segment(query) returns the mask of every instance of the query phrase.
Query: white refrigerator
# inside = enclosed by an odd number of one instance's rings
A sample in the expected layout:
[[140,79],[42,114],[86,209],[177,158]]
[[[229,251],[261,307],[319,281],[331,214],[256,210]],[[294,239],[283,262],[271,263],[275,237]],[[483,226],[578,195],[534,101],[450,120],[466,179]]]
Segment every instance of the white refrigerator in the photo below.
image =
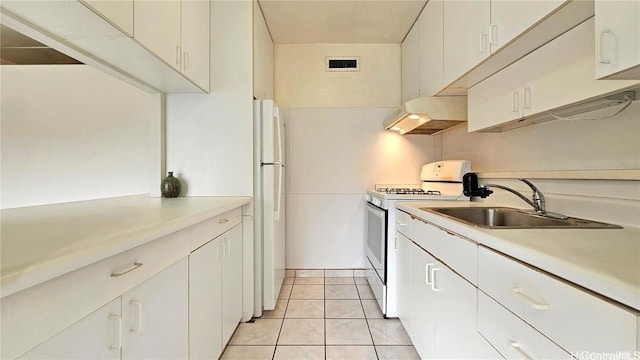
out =
[[254,104],[255,170],[254,236],[255,246],[255,299],[254,316],[261,316],[263,310],[274,310],[285,275],[285,184],[284,142],[285,131],[284,124],[281,120],[279,110],[273,100],[255,100]]

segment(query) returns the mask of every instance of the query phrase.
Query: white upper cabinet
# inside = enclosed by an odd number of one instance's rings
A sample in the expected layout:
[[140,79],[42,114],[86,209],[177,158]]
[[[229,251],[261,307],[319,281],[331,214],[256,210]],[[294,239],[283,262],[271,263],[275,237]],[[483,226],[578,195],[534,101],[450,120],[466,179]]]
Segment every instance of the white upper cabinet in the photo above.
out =
[[180,70],[180,64],[182,56],[181,51],[181,0],[175,0],[155,1],[151,0],[134,1],[134,38],[175,69]]
[[445,1],[444,6],[444,83],[449,84],[488,57],[490,53],[488,33],[491,16],[490,12],[491,2],[487,0],[479,0],[475,1]]
[[0,4],[3,14],[2,23],[7,26],[99,70],[103,71],[143,90],[150,92],[179,93],[200,93],[209,91],[210,13],[210,1],[206,0],[79,0],[34,1],[4,0]]
[[592,2],[576,0],[543,0],[539,1],[519,0],[508,1],[500,0],[480,0],[476,1],[444,1],[444,55],[443,86],[438,95],[466,95],[469,88],[504,68],[592,16],[594,11]]
[[123,32],[130,37],[133,37],[134,27],[134,0],[79,0],[100,14]]
[[146,0],[134,1],[134,38],[175,69],[179,71],[205,91],[209,91],[209,74],[210,2],[198,0],[166,0],[162,1]]
[[633,79],[640,80],[640,1],[615,1],[595,0],[595,40],[596,46],[595,73],[596,79]]
[[488,30],[490,49],[491,53],[494,53],[539,21],[555,10],[566,2],[566,0],[543,0],[541,1],[521,0],[497,1],[491,1],[491,19]]
[[184,75],[196,83],[199,87],[208,92],[210,83],[210,1],[194,0],[182,0],[181,15],[181,35],[182,65],[181,69]]
[[269,30],[266,25],[261,9],[256,0],[253,0],[253,24],[253,34],[254,40],[253,44],[254,58],[253,64],[254,70],[254,97],[259,100],[270,99],[274,99],[274,47]]
[[416,22],[402,44],[402,103],[418,97],[433,96],[443,88],[443,0],[431,0],[426,5]]
[[402,65],[402,87],[401,85],[402,94],[401,98],[403,103],[416,98],[419,86],[419,40],[419,26],[414,25],[406,37],[401,46]]
[[443,74],[443,6],[443,0],[429,0],[418,20],[419,30],[419,92],[420,96],[433,96],[444,87]]
[[553,118],[548,111],[600,97],[638,86],[640,81],[622,80],[600,81],[593,79],[595,50],[593,38],[594,20],[590,19],[508,67],[471,88],[468,94],[469,118],[468,123],[469,131],[500,131],[529,124],[520,120],[535,115],[545,116],[534,121],[545,121]]

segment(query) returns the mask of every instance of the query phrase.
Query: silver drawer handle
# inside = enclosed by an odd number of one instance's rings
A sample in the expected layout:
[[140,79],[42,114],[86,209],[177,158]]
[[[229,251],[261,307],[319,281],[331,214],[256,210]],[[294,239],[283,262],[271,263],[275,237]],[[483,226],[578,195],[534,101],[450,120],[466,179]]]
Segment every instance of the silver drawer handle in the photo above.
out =
[[143,263],[141,263],[135,262],[131,268],[123,272],[117,273],[113,273],[112,272],[111,277],[119,277],[124,275],[132,271],[137,269],[142,266],[143,266]]
[[229,222],[229,219],[219,219],[218,223],[221,224],[223,224]]
[[550,304],[540,303],[536,301],[530,297],[522,293],[520,288],[516,287],[515,287],[510,290],[515,294],[521,299],[528,303],[534,308],[540,310],[547,310],[551,308]]
[[515,341],[511,341],[508,343],[509,347],[510,347],[516,351],[522,358],[529,360],[533,360],[534,359],[530,356],[522,349],[521,344]]

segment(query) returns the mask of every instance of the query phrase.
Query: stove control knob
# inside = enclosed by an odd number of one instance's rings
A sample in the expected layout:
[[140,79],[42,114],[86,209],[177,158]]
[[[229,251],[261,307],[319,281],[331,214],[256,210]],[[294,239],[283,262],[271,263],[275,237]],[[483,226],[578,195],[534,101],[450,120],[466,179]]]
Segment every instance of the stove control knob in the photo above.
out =
[[372,202],[375,206],[381,207],[382,203],[381,200],[376,198],[377,199],[373,199]]
[[372,199],[371,195],[367,194],[365,196],[365,200],[369,202],[373,201],[372,200]]

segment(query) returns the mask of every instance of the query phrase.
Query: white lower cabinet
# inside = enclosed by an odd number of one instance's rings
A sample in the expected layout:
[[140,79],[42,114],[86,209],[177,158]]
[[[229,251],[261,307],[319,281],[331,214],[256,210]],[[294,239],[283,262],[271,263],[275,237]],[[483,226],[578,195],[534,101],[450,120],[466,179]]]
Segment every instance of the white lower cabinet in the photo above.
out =
[[217,359],[233,333],[242,316],[242,225],[240,224],[191,253],[189,260],[189,341],[190,359]]
[[236,328],[242,317],[242,227],[239,225],[222,235],[220,240],[223,245],[225,253],[222,259],[222,341],[223,345],[227,344]]
[[[422,359],[445,358],[472,359],[564,359],[596,354],[621,354],[628,357],[638,353],[640,349],[640,313],[545,272],[424,220],[417,218],[411,221],[410,238],[397,231],[398,314],[415,347]],[[473,252],[468,244],[475,244]],[[473,282],[477,278],[477,287]]]
[[476,299],[476,288],[430,254],[411,242],[410,247],[411,277],[410,284],[410,328],[409,333],[416,349],[423,359],[438,358],[474,358],[477,352]]
[[[511,259],[485,247],[479,247],[479,288],[500,304],[567,352],[573,354],[581,352],[602,353],[628,352],[632,354],[640,348],[640,314],[628,308],[546,274],[540,270]],[[496,321],[495,316],[491,316],[491,321],[506,327],[509,323],[505,321]],[[480,312],[481,326],[484,314]],[[493,343],[499,350],[499,344]]]
[[222,269],[221,265],[223,253],[221,244],[217,239],[209,242],[193,252],[189,257],[189,346],[190,356],[195,359],[217,359],[222,351],[222,296],[221,291]]
[[186,257],[175,264],[122,295],[122,306],[123,310],[122,325],[123,338],[122,343],[122,359],[183,359],[188,358],[188,261]]
[[411,302],[411,245],[411,241],[399,231],[396,231],[396,244],[397,248],[396,253],[397,297],[396,308],[397,314],[408,333],[414,332],[414,325],[412,321]]
[[478,330],[482,336],[488,340],[501,354],[505,359],[570,359],[571,355],[519,318],[485,294],[481,290],[478,293]]
[[98,310],[23,355],[20,359],[182,359],[188,359],[188,260],[184,258],[168,268],[155,275]]
[[119,297],[50,339],[23,355],[18,359],[120,359],[120,352],[122,341],[122,333],[121,298]]

